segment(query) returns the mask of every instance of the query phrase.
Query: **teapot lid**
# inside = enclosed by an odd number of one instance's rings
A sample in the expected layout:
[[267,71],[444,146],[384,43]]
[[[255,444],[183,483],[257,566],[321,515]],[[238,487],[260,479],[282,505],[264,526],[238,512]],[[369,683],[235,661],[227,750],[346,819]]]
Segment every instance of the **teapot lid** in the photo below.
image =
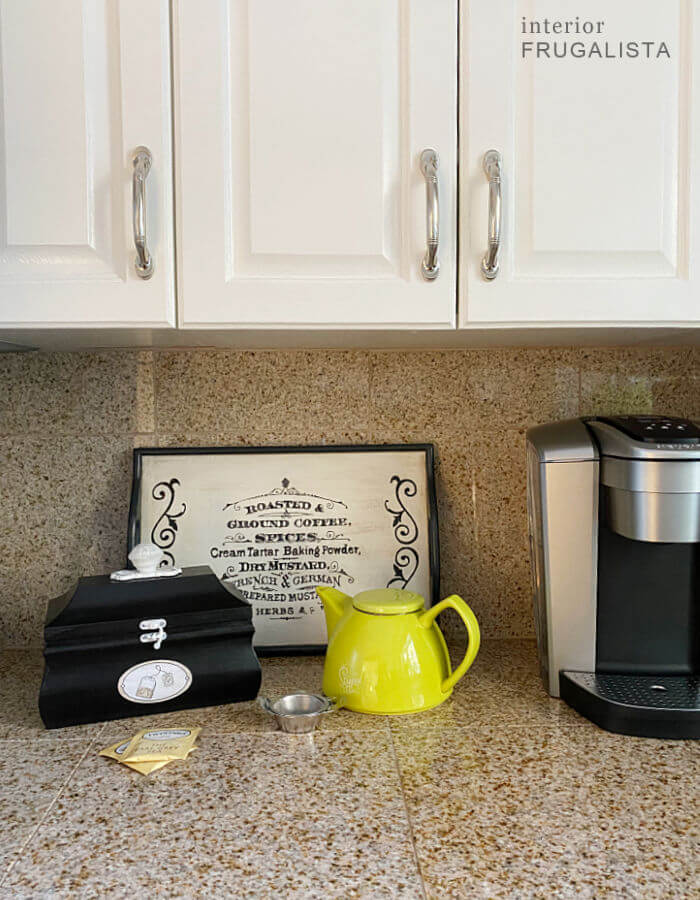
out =
[[424,598],[412,591],[386,588],[382,589],[367,590],[359,593],[353,598],[353,607],[357,610],[367,613],[378,615],[399,615],[418,611],[424,607]]

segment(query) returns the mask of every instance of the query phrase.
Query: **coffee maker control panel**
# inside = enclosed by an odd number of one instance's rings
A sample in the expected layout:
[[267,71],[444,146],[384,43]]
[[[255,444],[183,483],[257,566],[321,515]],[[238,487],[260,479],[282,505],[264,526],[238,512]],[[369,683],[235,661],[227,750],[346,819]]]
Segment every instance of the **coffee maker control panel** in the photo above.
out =
[[700,428],[688,419],[669,417],[645,415],[632,416],[599,417],[598,421],[604,422],[616,428],[636,441],[658,444],[700,444]]

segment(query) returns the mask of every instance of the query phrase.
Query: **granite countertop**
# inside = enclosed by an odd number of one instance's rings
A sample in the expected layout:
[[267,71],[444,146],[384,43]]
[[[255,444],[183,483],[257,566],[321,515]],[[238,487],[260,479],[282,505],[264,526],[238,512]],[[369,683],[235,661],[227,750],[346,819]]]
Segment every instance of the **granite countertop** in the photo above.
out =
[[[0,664],[0,728],[2,897],[252,897],[676,898],[700,896],[698,809],[700,744],[631,738],[605,733],[545,694],[538,680],[534,644],[528,641],[486,641],[474,666],[450,700],[437,710],[406,717],[370,717],[343,711],[327,716],[314,736],[286,736],[252,703],[174,713],[45,732],[35,710],[43,662],[38,651],[4,651]],[[96,754],[98,750],[152,723],[202,725],[197,752],[146,778]],[[297,688],[319,690],[323,665],[319,657],[263,660],[263,692],[272,696]]]

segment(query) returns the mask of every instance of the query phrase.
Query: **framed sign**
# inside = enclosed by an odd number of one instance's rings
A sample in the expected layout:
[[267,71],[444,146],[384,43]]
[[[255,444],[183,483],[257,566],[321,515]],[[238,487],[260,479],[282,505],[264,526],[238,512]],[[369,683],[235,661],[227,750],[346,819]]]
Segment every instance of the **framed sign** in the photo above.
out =
[[221,580],[233,584],[252,606],[256,650],[269,653],[321,652],[327,641],[324,613],[314,587],[328,584],[352,595],[362,590],[388,586],[413,590],[426,598],[426,603],[436,603],[439,586],[438,533],[432,445],[380,445],[376,446],[185,448],[141,448],[134,450],[134,476],[129,522],[129,549],[143,540],[155,543],[165,552],[167,562],[181,567],[208,564]]

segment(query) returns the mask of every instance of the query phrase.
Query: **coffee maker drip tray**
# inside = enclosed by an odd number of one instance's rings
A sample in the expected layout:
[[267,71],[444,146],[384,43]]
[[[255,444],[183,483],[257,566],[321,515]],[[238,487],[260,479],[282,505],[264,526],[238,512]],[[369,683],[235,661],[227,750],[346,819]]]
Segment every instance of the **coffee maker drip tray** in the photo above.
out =
[[699,676],[673,675],[639,675],[562,671],[559,676],[561,697],[573,708],[604,729],[622,734],[671,739],[700,738],[700,680]]

